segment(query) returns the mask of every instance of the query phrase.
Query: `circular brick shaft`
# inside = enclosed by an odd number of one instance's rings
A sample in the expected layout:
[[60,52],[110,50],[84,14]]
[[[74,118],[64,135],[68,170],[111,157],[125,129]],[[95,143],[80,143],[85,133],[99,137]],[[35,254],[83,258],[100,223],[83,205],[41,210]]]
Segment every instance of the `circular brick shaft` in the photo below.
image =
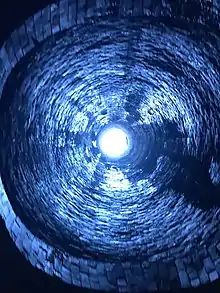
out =
[[[4,168],[1,167],[0,196],[0,213],[15,244],[28,261],[34,266],[52,276],[56,276],[68,283],[81,287],[100,290],[129,292],[163,290],[175,288],[197,287],[220,278],[220,264],[219,204],[215,202],[207,209],[190,201],[179,191],[179,195],[173,196],[172,190],[166,193],[167,200],[175,199],[175,206],[170,207],[162,196],[156,207],[147,207],[148,217],[142,213],[143,221],[136,227],[143,227],[148,220],[150,224],[140,235],[156,235],[152,239],[140,237],[136,234],[128,236],[124,231],[124,236],[117,246],[111,234],[102,237],[97,233],[91,242],[85,245],[84,238],[88,241],[90,233],[94,232],[92,225],[88,230],[73,229],[76,234],[69,236],[65,230],[65,225],[59,230],[60,225],[51,228],[52,236],[56,228],[60,233],[55,240],[42,228],[45,224],[47,230],[51,221],[40,210],[31,224],[27,221],[35,207],[33,203],[24,203],[22,192],[14,199],[12,190],[6,193]],[[216,106],[215,91],[211,86],[217,86],[219,59],[213,55],[219,53],[219,39],[215,34],[219,29],[219,1],[215,1],[214,5],[204,13],[204,7],[198,2],[194,2],[193,10],[188,1],[182,3],[166,0],[162,1],[138,0],[114,1],[64,0],[48,6],[31,17],[6,40],[0,51],[0,93],[3,102],[5,95],[4,88],[10,88],[10,82],[14,76],[25,80],[19,90],[28,93],[35,93],[36,88],[47,90],[47,78],[52,82],[48,96],[62,89],[62,81],[68,75],[68,71],[56,76],[54,72],[62,72],[62,59],[66,52],[60,57],[54,56],[66,41],[70,45],[70,39],[79,40],[96,26],[101,30],[106,24],[113,33],[106,37],[117,42],[117,38],[125,40],[127,56],[133,52],[129,50],[138,38],[156,38],[162,45],[162,50],[177,46],[180,39],[183,45],[176,55],[177,60],[186,57],[184,49],[188,48],[187,62],[198,71],[198,80],[208,84],[214,107]],[[210,45],[206,47],[186,32],[178,27],[179,22],[201,29],[213,37],[213,43],[204,37],[204,43]],[[159,113],[166,108],[152,98],[152,107],[148,109],[146,124],[151,124],[155,118],[159,123]],[[218,178],[219,168],[218,160],[213,157],[210,163],[209,173],[212,184],[218,187],[219,182]],[[38,75],[23,77],[19,71],[25,63],[26,59]],[[165,169],[169,175],[166,158],[170,147],[164,148],[165,153],[158,158],[157,164]],[[144,125],[137,139],[143,139],[144,133],[148,131],[148,147],[156,138]],[[188,136],[195,125],[192,113],[190,117],[182,116],[184,120],[191,119],[185,130]],[[140,111],[133,110],[132,115],[127,115],[131,124],[135,125],[133,118],[146,115]],[[171,143],[174,151],[176,146],[187,145],[182,139],[180,144],[170,139],[167,144]],[[96,242],[92,243],[98,236],[106,242],[101,249]],[[137,96],[131,96],[127,108],[134,102],[141,103]],[[123,73],[129,77],[133,73],[129,64]],[[160,233],[159,224],[162,228],[168,221],[166,235]],[[178,96],[179,92],[170,92],[165,86],[163,90],[171,96]],[[137,33],[133,41],[129,36],[131,27]],[[149,47],[136,46],[137,52],[145,52]],[[73,51],[72,58],[81,54],[79,47],[77,52],[69,47]],[[64,246],[63,238],[76,244]],[[174,20],[171,26],[166,31],[167,20]],[[207,74],[207,79],[199,79],[205,69]],[[92,42],[98,41],[99,33],[95,33]],[[169,100],[167,100],[167,113],[171,114]],[[48,194],[45,188],[39,201]],[[215,117],[215,112],[210,109],[209,117]],[[22,201],[27,210],[24,216],[22,209]],[[112,28],[117,25],[119,29],[115,34]],[[172,68],[166,68],[170,75],[172,77]],[[171,174],[178,164],[172,164]],[[68,225],[68,215],[62,216]],[[150,67],[151,60],[149,56],[146,64]],[[124,181],[123,189],[125,188],[130,179]],[[208,76],[213,78],[213,84],[209,83]],[[19,202],[21,208],[20,212],[15,204]],[[73,242],[73,236],[82,241]],[[173,117],[174,121],[177,112],[173,109]],[[199,136],[201,132],[197,128],[195,133]],[[140,176],[139,185],[145,180]],[[172,106],[179,110],[177,102]],[[45,212],[52,208],[47,204]],[[85,248],[80,248],[80,243],[84,243]],[[59,142],[62,148],[62,139],[67,139],[62,137]],[[91,54],[88,60],[93,64]],[[191,83],[191,91],[196,86]],[[5,166],[3,158],[0,166]],[[35,224],[36,217],[40,228]],[[188,146],[192,143],[188,137]],[[109,245],[107,236],[111,236]],[[203,106],[198,102],[198,109]],[[51,60],[47,61],[47,53]],[[160,100],[160,92],[158,92],[158,100]],[[76,142],[81,136],[74,138]],[[152,218],[159,221],[153,223]],[[133,74],[141,75],[140,71]],[[39,83],[35,84],[37,76]],[[104,108],[102,112],[109,113]],[[198,163],[195,159],[194,167]],[[205,64],[208,59],[211,63]],[[90,68],[87,62],[88,73]],[[151,186],[152,190],[158,188]],[[158,29],[159,19],[161,24]],[[210,124],[210,129],[215,124]],[[27,68],[23,71],[27,74]],[[71,72],[72,76],[77,73]],[[179,74],[183,74],[180,69]]]

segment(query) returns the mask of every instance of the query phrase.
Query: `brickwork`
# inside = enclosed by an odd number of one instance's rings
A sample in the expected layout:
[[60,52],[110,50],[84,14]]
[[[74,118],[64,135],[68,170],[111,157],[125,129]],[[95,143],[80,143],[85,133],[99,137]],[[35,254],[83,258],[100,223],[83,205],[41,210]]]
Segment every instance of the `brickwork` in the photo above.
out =
[[[183,259],[171,260],[165,263],[152,257],[150,261],[143,261],[139,263],[120,262],[116,263],[100,262],[82,258],[77,258],[67,254],[65,255],[57,249],[46,244],[32,234],[25,226],[15,214],[5,192],[1,180],[0,182],[0,213],[13,240],[18,248],[32,265],[42,270],[52,276],[56,276],[68,283],[83,287],[106,291],[113,290],[121,292],[128,292],[146,290],[153,291],[159,289],[166,289],[182,287],[195,287],[216,280],[220,274],[220,239],[216,239],[216,242],[205,251],[206,257],[201,256],[199,269],[197,263],[198,259],[192,259],[189,263]],[[114,5],[110,5],[110,1],[98,0],[84,0],[75,2],[74,0],[62,0],[60,5],[54,4],[43,9],[27,20],[19,29],[14,31],[11,36],[4,44],[0,51],[0,76],[1,80],[0,89],[0,95],[7,77],[16,64],[26,54],[37,44],[52,35],[69,28],[77,24],[81,25],[91,17],[103,16],[110,14],[115,15],[117,11],[121,17],[132,16],[145,16],[159,14],[164,15],[168,15],[171,8],[168,3],[164,5],[159,5],[153,6],[150,0],[138,1],[124,0],[114,1]],[[153,7],[158,10],[152,11]]]

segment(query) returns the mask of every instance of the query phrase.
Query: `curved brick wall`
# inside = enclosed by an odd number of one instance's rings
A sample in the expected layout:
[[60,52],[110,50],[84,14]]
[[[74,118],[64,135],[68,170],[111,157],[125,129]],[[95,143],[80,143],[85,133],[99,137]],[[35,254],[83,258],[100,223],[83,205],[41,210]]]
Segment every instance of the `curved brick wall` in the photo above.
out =
[[[81,287],[104,290],[113,290],[123,292],[149,290],[148,291],[194,287],[219,279],[220,273],[220,232],[216,230],[213,234],[213,241],[211,246],[202,246],[197,253],[184,255],[180,258],[163,260],[162,255],[156,255],[146,260],[134,262],[116,261],[108,262],[76,257],[64,253],[60,250],[47,244],[32,234],[15,214],[4,189],[2,182],[0,180],[0,213],[13,240],[21,252],[32,265],[52,276],[56,276],[68,283]],[[153,6],[149,0],[139,1],[124,0],[111,2],[102,0],[91,1],[87,0],[64,0],[59,3],[48,6],[31,17],[18,29],[13,32],[11,36],[4,44],[0,51],[0,74],[1,78],[0,93],[2,93],[4,85],[12,70],[19,61],[39,43],[54,34],[77,25],[105,20],[110,17],[117,18],[121,17],[140,16],[146,18],[159,15],[168,16],[177,8],[164,1],[160,2],[155,0]],[[217,13],[220,6],[217,0],[212,12]],[[205,23],[206,19],[202,17],[195,17],[196,22]],[[217,210],[213,210],[217,219],[219,214]]]

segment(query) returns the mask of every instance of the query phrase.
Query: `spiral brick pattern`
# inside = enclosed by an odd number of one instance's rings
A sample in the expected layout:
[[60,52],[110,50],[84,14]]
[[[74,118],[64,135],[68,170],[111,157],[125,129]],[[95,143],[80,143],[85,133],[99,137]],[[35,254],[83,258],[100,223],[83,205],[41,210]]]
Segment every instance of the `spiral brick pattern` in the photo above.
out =
[[[149,291],[195,287],[219,279],[220,270],[219,197],[219,105],[220,81],[219,1],[193,2],[135,0],[117,1],[63,0],[44,8],[26,21],[4,44],[0,51],[1,98],[0,103],[0,166],[1,180],[0,213],[15,244],[31,264],[52,276],[57,276],[65,282],[81,287],[110,291],[130,292]],[[116,120],[127,126],[136,143],[128,159],[113,163],[101,158],[94,141],[103,125]]]

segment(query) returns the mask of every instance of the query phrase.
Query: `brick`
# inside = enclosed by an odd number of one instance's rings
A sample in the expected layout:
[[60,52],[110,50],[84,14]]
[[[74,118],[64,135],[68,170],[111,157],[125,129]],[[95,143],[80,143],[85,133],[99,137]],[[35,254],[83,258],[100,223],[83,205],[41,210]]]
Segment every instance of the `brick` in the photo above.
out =
[[25,21],[26,29],[29,41],[30,40],[32,39],[30,38],[35,38],[36,40],[36,35],[34,23],[34,19],[33,17],[29,17],[31,18],[27,18],[29,19]]
[[123,16],[131,16],[132,14],[132,0],[121,0],[120,3],[120,15]]
[[181,287],[183,288],[187,288],[191,286],[190,285],[188,277],[185,271],[178,271],[179,278],[181,283]]
[[153,1],[149,0],[143,0],[143,13],[146,15],[150,15],[151,13],[150,9],[151,7],[151,2]]
[[215,264],[216,271],[217,271],[220,276],[220,258],[216,260],[214,264]]
[[205,284],[209,282],[209,277],[205,269],[204,267],[201,271],[200,270],[198,274],[201,284]]
[[192,287],[198,287],[200,284],[200,282],[198,278],[197,278],[193,280],[191,280],[191,283]]
[[78,6],[77,4],[77,14],[76,16],[77,24],[82,24],[84,23],[85,15],[85,0],[81,0],[77,2]]
[[98,16],[102,16],[106,14],[106,10],[107,6],[105,0],[96,0],[96,6],[97,14]]
[[62,268],[62,264],[60,260],[56,257],[55,258],[54,263],[54,267],[55,271],[61,273]]
[[212,259],[213,260],[217,260],[219,258],[219,254],[217,250],[214,246],[210,246],[208,249],[208,251]]
[[203,260],[203,261],[205,268],[207,272],[208,273],[212,273],[210,272],[214,271],[215,268],[213,263],[210,257],[208,257]]
[[[133,284],[134,276],[133,277],[131,269],[126,269],[124,270],[125,278],[128,284]],[[116,279],[117,281],[117,278]]]
[[179,279],[178,278],[178,274],[175,266],[174,265],[170,267],[169,276],[169,277],[171,281]]
[[26,25],[22,25],[19,29],[18,31],[19,37],[19,39],[24,56],[25,55],[34,47],[33,43],[30,42],[29,39],[27,32]]
[[179,271],[184,270],[185,270],[185,268],[184,264],[182,260],[176,260],[175,263],[178,270],[178,271],[181,270]]
[[17,60],[13,49],[13,45],[10,39],[10,38],[6,41],[5,46],[5,50],[7,51],[8,59],[12,68],[14,68],[17,63]]
[[[1,65],[1,70],[5,69],[5,71],[9,74],[12,68],[12,66],[9,60],[9,57],[6,50],[5,45],[0,49],[0,60],[2,67]],[[4,206],[8,206],[7,204]]]
[[34,253],[35,251],[37,255],[40,245],[39,240],[35,238],[34,238],[32,242],[31,241],[32,250]]
[[89,269],[88,262],[86,259],[80,259],[80,272],[88,274],[89,273]]
[[210,281],[212,282],[218,279],[219,277],[217,272],[215,271],[214,271],[210,273],[209,276]]
[[82,287],[89,288],[91,287],[89,279],[88,274],[87,274],[80,272],[80,276]]
[[[1,57],[0,59],[0,81],[1,79],[0,88],[2,85],[2,90],[3,88],[3,87],[6,81],[6,71],[4,66],[5,64],[1,61]],[[4,207],[2,204],[1,210],[2,208],[1,213],[2,214],[4,214],[4,217],[5,219],[8,218],[9,214],[10,214],[10,210],[9,206],[5,205]],[[1,97],[1,93],[0,95]]]
[[107,280],[106,276],[98,275],[98,277],[100,289],[105,290],[113,289],[114,287],[113,285],[109,283],[108,278]]
[[96,0],[87,0],[87,3],[86,16],[87,17],[89,18],[97,15],[96,12]]
[[80,278],[77,278],[72,276],[72,284],[76,286],[81,287],[81,282]]
[[141,0],[134,0],[133,5],[134,9],[133,7],[133,15],[136,16],[142,16],[143,14],[143,1]]
[[220,241],[216,246],[218,250],[219,252],[220,250]]
[[43,39],[49,38],[47,37],[51,36],[52,32],[51,23],[51,11],[50,6],[46,6],[42,11],[42,23]]
[[95,268],[89,267],[89,276],[95,276],[97,273]]
[[35,268],[38,262],[36,256],[32,255],[31,256],[29,253],[28,258],[31,264],[32,264]]
[[10,234],[11,232],[11,227],[13,226],[13,222],[14,222],[16,217],[15,217],[13,213],[10,213],[9,217],[6,219],[6,226]]
[[163,280],[167,280],[169,276],[169,272],[168,267],[165,267],[167,266],[163,263],[159,263],[159,278]]
[[127,287],[127,283],[125,279],[119,278],[117,281],[118,287]]
[[12,42],[14,50],[16,56],[17,62],[19,62],[23,56],[23,54],[20,43],[18,32],[16,29],[12,34],[11,37]]
[[91,288],[97,290],[101,289],[100,288],[99,282],[97,278],[93,277],[90,277],[89,279]]
[[62,30],[66,29],[70,27],[70,23],[68,17],[69,11],[69,7],[68,3],[69,4],[67,0],[64,0],[60,2],[60,26],[61,30]]
[[69,4],[69,13],[68,17],[69,15],[68,19],[70,24],[70,27],[75,25],[76,23],[76,4],[74,1],[73,4],[72,2],[70,6]]
[[43,271],[48,274],[52,276],[53,276],[53,269],[52,264],[51,264],[49,262],[45,263],[45,266],[43,267]]
[[97,274],[100,275],[104,275],[106,271],[105,272],[105,267],[104,263],[100,262],[98,262],[96,268]]
[[23,251],[23,238],[21,237],[17,237],[17,240],[16,238],[15,243],[18,249],[22,251]]
[[43,40],[43,34],[42,19],[42,11],[38,11],[34,16],[34,25],[35,35],[38,42],[44,41]]
[[59,6],[55,4],[52,4],[51,7],[51,21],[52,33],[55,34],[59,32],[60,30],[60,15]]
[[15,220],[12,225],[11,228],[11,229],[16,236],[18,236],[20,232],[20,228],[19,225],[16,220]]
[[150,265],[148,261],[142,261],[141,266],[144,270],[145,269],[149,268]]
[[71,273],[75,278],[75,276],[79,276],[80,272],[80,270],[78,266],[77,265],[71,264]]
[[70,269],[66,268],[67,267],[62,266],[61,275],[62,275],[62,279],[66,282],[71,284],[72,280],[71,276],[71,272]]
[[79,265],[80,262],[78,258],[74,257],[71,258],[71,263],[75,265]]
[[147,287],[149,291],[156,291],[157,290],[157,286],[156,281],[152,280],[149,280]]
[[131,268],[132,274],[135,276],[139,276],[143,275],[143,273],[142,268],[140,264],[133,264]]
[[39,249],[38,254],[38,258],[41,263],[45,263],[46,257],[46,251],[45,251],[41,249]]
[[187,269],[187,273],[190,279],[193,280],[197,278],[197,274],[196,270],[190,267],[188,268]]

